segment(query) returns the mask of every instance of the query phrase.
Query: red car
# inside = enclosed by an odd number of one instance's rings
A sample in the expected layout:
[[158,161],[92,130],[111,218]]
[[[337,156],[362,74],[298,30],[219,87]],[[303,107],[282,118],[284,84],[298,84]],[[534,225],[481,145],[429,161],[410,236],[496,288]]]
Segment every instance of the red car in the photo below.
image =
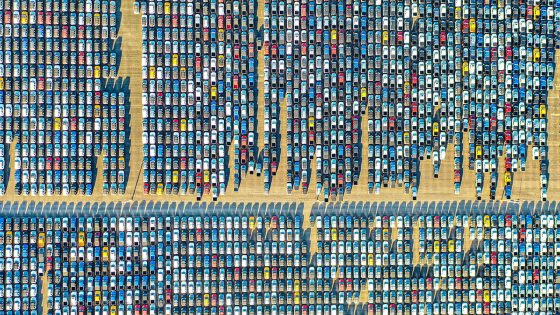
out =
[[441,219],[440,216],[436,216],[438,215],[434,216],[434,226],[435,228],[439,228],[440,226]]
[[239,46],[238,44],[234,46],[234,59],[239,60],[240,58],[240,44]]
[[440,34],[440,41],[441,43],[445,43],[447,39],[447,33],[445,31],[441,31]]
[[317,30],[316,33],[316,42],[319,44],[323,43],[322,42],[323,37],[322,34],[322,30]]
[[339,286],[338,291],[341,292],[346,291],[345,286],[345,280],[343,279],[339,279]]
[[229,14],[226,18],[226,28],[227,30],[231,30],[232,28],[232,16],[230,15]]
[[491,252],[491,264],[495,265],[496,263],[497,265],[497,253],[495,252]]
[[508,144],[510,144],[512,140],[512,135],[511,131],[508,130],[504,132],[505,139],[505,143]]
[[10,10],[6,10],[5,12],[4,10],[4,23],[7,24],[11,24],[11,12]]
[[498,55],[497,51],[498,52],[497,48],[492,48],[491,53],[491,61],[497,61]]
[[53,164],[53,158],[51,157],[47,157],[46,160],[46,166],[45,164],[46,170],[52,170]]
[[255,45],[254,43],[250,43],[248,46],[248,57],[250,58],[254,58],[255,56]]
[[332,58],[336,58],[337,54],[337,44],[332,44],[331,47],[331,56]]
[[460,170],[455,170],[454,173],[454,181],[455,183],[459,183],[461,180],[461,174]]
[[526,229],[524,228],[520,228],[519,231],[519,242],[525,242],[526,236]]
[[166,303],[171,303],[172,301],[172,290],[170,289],[166,289],[166,295],[165,293],[166,299]]
[[197,172],[196,175],[196,187],[201,187],[202,185],[202,174],[201,172]]
[[470,32],[470,28],[469,21],[468,19],[464,19],[463,22],[463,28],[462,30],[464,34],[468,33]]
[[240,163],[244,165],[245,164],[247,163],[247,151],[246,149],[242,149],[241,152]]
[[85,37],[85,28],[83,25],[78,27],[78,38],[80,39],[84,39]]
[[272,175],[276,175],[277,171],[277,167],[278,165],[276,161],[272,161],[271,164],[271,171]]
[[338,82],[340,86],[341,84],[341,86],[345,84],[346,80],[345,81],[345,76],[344,72],[340,72],[338,75]]
[[510,59],[512,56],[513,55],[512,48],[513,47],[510,46],[506,47],[506,60]]
[[533,273],[533,283],[538,283],[540,280],[540,275],[539,270],[534,270]]
[[404,39],[403,33],[402,31],[398,31],[397,34],[397,40],[398,44],[402,44]]
[[418,114],[418,106],[417,102],[412,102],[411,104],[412,116],[415,116],[415,118]]
[[509,157],[505,159],[505,167],[507,171],[510,171],[512,167],[511,157],[510,159]]
[[67,25],[64,25],[62,28],[62,36],[63,38],[67,38],[69,37],[69,33],[68,29],[69,29]]
[[506,215],[505,220],[505,226],[507,227],[511,227],[512,225],[512,216],[510,215]]
[[239,77],[238,75],[234,75],[232,81],[233,81],[232,83],[233,85],[233,89],[239,89]]

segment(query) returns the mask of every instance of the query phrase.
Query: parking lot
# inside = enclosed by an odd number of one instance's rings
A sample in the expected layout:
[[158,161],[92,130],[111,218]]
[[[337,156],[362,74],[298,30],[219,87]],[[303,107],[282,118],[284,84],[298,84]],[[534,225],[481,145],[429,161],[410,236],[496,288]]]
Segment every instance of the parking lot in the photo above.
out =
[[[227,146],[228,164],[223,170],[232,170],[232,176],[223,176],[226,181],[219,189],[224,195],[219,197],[222,201],[251,200],[292,200],[296,201],[335,200],[363,200],[370,197],[379,200],[412,200],[410,186],[408,195],[402,186],[389,184],[385,187],[375,180],[371,181],[371,173],[367,171],[373,163],[371,153],[366,150],[371,143],[365,132],[370,126],[364,115],[358,120],[362,133],[359,138],[360,144],[356,152],[362,156],[354,156],[343,169],[337,168],[336,190],[329,188],[326,194],[323,180],[318,181],[316,186],[314,179],[322,178],[332,183],[332,174],[327,176],[323,169],[319,175],[315,166],[308,166],[305,176],[301,176],[302,164],[311,165],[316,161],[299,162],[282,159],[288,154],[295,154],[289,148],[300,139],[293,138],[293,132],[288,132],[287,123],[295,118],[287,115],[288,98],[278,102],[277,135],[280,158],[274,166],[276,175],[265,174],[264,169],[272,170],[272,162],[265,163],[259,158],[252,167],[262,168],[261,177],[246,171],[236,161],[235,145]],[[119,35],[122,39],[119,45],[122,55],[118,73],[130,93],[128,155],[124,158],[127,172],[120,176],[121,163],[116,170],[106,170],[105,165],[111,165],[113,157],[107,155],[111,150],[101,152],[94,167],[98,184],[93,185],[92,196],[108,198],[108,200],[167,200],[176,198],[180,200],[197,198],[197,194],[183,196],[146,194],[142,141],[143,128],[141,123],[142,111],[142,71],[137,67],[142,58],[142,44],[138,25],[142,20],[140,15],[133,14],[133,4],[122,2]],[[472,183],[477,183],[477,172],[468,169],[462,172],[460,189],[457,189],[456,163],[450,158],[438,161],[438,178],[433,178],[434,164],[427,159],[418,164],[419,173],[423,174],[416,195],[419,200],[456,200],[478,198],[487,199],[494,195],[498,199],[505,199],[505,182],[511,183],[511,199],[528,199],[537,200],[542,198],[542,180],[539,169],[539,161],[527,159],[525,171],[519,171],[506,176],[502,172],[498,172],[497,186],[483,184],[480,189]],[[31,193],[25,185],[14,185],[24,179],[29,180],[27,173],[13,171],[21,167],[21,159],[7,158],[5,197],[9,200],[34,200],[36,196],[18,196],[24,189]],[[260,45],[256,51],[258,63],[257,97],[256,101],[258,105],[254,116],[257,130],[262,130],[270,123],[265,123],[265,74],[267,49]],[[552,174],[558,170],[558,139],[559,127],[558,114],[550,110],[547,116],[548,172]],[[257,7],[255,28],[260,30],[266,17],[270,18],[271,10],[265,11],[266,4],[261,2]],[[555,72],[554,89],[549,92],[548,106],[554,110],[559,101],[558,74]],[[560,188],[553,177],[547,184],[546,195],[548,199],[558,197]],[[265,148],[265,134],[256,137],[255,153],[270,150]],[[465,132],[462,156],[472,155],[466,143],[468,136]],[[15,145],[7,145],[11,157],[16,157],[18,153]],[[358,162],[359,173],[347,172],[349,165],[353,165]],[[508,165],[504,158],[500,156],[498,165]],[[199,198],[206,201],[211,194],[201,194]],[[78,194],[72,200],[87,200]],[[422,19],[414,18],[415,22],[422,26]],[[89,187],[77,185],[78,191]],[[40,198],[55,198],[50,196],[41,196]],[[302,182],[307,188],[301,190]],[[395,182],[401,177],[395,175]],[[341,193],[340,188],[348,193]],[[251,157],[247,161],[249,167]]]
[[[554,275],[560,252],[557,230],[560,225],[557,202],[391,202],[317,203],[311,208],[299,203],[210,203],[111,203],[1,204],[6,214],[0,225],[1,250],[4,267],[0,273],[6,280],[3,285],[4,311],[42,309],[43,314],[66,314],[91,311],[122,314],[136,311],[161,314],[196,314],[224,307],[223,312],[234,314],[253,307],[257,313],[283,313],[290,310],[299,314],[316,314],[321,309],[334,308],[343,314],[388,314],[392,311],[404,314],[436,314],[444,309],[469,314],[556,312],[560,307],[559,295],[560,284]],[[21,299],[12,280],[19,276],[24,285]],[[220,281],[210,276],[214,272],[225,280]],[[232,246],[230,251],[222,252],[222,246]],[[88,210],[87,218],[77,213]]]
[[[40,107],[27,106],[27,66],[34,67],[27,54],[14,55],[29,44],[18,28],[31,20],[24,9],[36,1],[2,1],[2,42],[18,39],[2,55],[2,94],[0,186],[1,200],[0,247],[0,314],[194,314],[219,313],[441,314],[454,312],[468,314],[551,314],[560,312],[560,245],[558,208],[560,160],[560,74],[553,67],[550,41],[529,39],[528,21],[542,22],[534,32],[548,37],[552,15],[545,7],[558,9],[560,2],[526,3],[514,0],[515,23],[498,31],[506,38],[520,32],[502,52],[490,50],[494,6],[478,1],[445,7],[453,24],[444,22],[442,7],[379,1],[360,2],[251,0],[194,2],[135,1],[85,1],[76,8],[59,13],[62,1],[50,6],[34,25],[36,32],[74,33],[57,20],[76,19],[70,12],[88,12],[87,44],[73,36],[60,35],[55,44],[37,39],[37,46],[45,45],[47,76],[37,75]],[[179,36],[185,32],[184,51],[173,56],[165,51],[176,49],[160,38]],[[451,98],[456,88],[439,67],[461,73],[459,100]],[[210,55],[227,47],[225,66],[212,66]],[[453,67],[435,47],[445,47],[462,59]],[[190,65],[181,80],[171,79],[172,64]],[[511,57],[510,79],[489,68],[508,69],[499,59]],[[491,100],[501,89],[493,81],[508,84],[501,100]],[[196,15],[197,27],[180,24]],[[518,69],[533,69],[534,81]],[[412,50],[401,32],[410,32]],[[514,96],[521,87],[532,96]],[[222,20],[210,21],[214,9]],[[78,58],[76,70],[67,55]],[[360,19],[375,15],[380,22]],[[433,98],[436,88],[447,91]],[[67,95],[58,90],[69,83]],[[23,68],[6,66],[12,60]],[[56,71],[75,71],[63,77]]]

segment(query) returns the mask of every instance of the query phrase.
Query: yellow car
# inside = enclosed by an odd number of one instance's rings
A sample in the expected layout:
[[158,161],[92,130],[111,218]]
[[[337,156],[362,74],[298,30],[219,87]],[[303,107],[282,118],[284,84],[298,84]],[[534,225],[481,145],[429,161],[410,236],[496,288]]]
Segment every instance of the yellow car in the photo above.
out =
[[101,303],[102,295],[101,296],[101,291],[97,290],[96,290],[94,294],[94,302],[97,304]]
[[211,98],[212,100],[216,100],[217,98],[217,88],[216,86],[212,86],[211,89]]
[[119,169],[124,169],[124,167],[126,164],[125,158],[122,156],[120,157],[119,158]]
[[465,76],[469,74],[469,66],[468,62],[463,62],[463,68],[462,66],[463,76]]
[[361,99],[362,101],[366,101],[367,99],[367,90],[364,86],[361,90]]
[[111,315],[116,315],[118,314],[117,310],[117,306],[116,305],[112,305],[111,308]]
[[57,131],[61,130],[61,119],[60,117],[56,117],[54,120],[54,130]]
[[383,31],[383,45],[387,45],[389,41],[389,35],[388,31]]
[[204,183],[209,183],[210,181],[210,174],[209,170],[205,170],[204,173]]
[[94,104],[94,117],[101,117],[101,106],[100,104],[96,104],[95,106]]
[[174,170],[173,173],[173,179],[172,177],[173,183],[178,183],[179,181],[179,172],[178,170]]
[[153,66],[152,65],[149,69],[149,78],[151,79],[155,79],[156,77],[156,68]]
[[158,183],[157,188],[157,195],[163,195],[164,189],[164,184],[162,183]]
[[38,235],[37,241],[37,245],[39,248],[43,248],[45,245],[45,234],[44,232],[40,232]]
[[434,253],[439,253],[441,249],[440,248],[440,242],[439,240],[435,240],[433,244]]
[[455,18],[456,20],[460,20],[462,17],[462,11],[460,7],[456,7],[455,10]]
[[455,241],[453,240],[448,240],[448,252],[455,252]]
[[170,2],[165,2],[164,7],[164,13],[167,15],[171,14],[171,6]]
[[0,78],[0,90],[4,90],[4,78]]
[[20,19],[21,24],[27,24],[29,19],[28,18],[29,16],[27,11],[23,11],[21,14],[21,21]]
[[482,147],[483,146],[479,145],[477,146],[476,147],[476,159],[481,159],[482,157]]
[[505,171],[504,177],[504,181],[505,185],[510,185],[512,181],[511,174],[511,172],[507,171],[506,173]]
[[181,126],[180,124],[181,128],[180,126],[182,132],[188,131],[187,130],[187,120],[186,118],[182,118],[181,121]]
[[102,257],[103,261],[109,261],[109,249],[106,245],[104,248],[103,246],[102,253]]
[[538,20],[540,18],[541,12],[540,7],[539,5],[535,5],[533,8],[533,16],[534,20]]
[[433,130],[433,136],[437,136],[439,133],[439,123],[435,122],[434,124],[433,122],[432,132]]
[[173,66],[177,67],[178,65],[179,67],[179,58],[178,54],[173,54],[172,61]]
[[255,229],[256,227],[256,221],[254,216],[250,216],[249,219],[249,228],[251,229]]
[[98,79],[101,78],[101,67],[99,65],[94,67],[94,78]]
[[338,239],[338,233],[337,235],[338,230],[336,228],[332,228],[331,231],[331,240],[333,241],[337,241]]
[[78,246],[80,247],[84,247],[85,245],[85,232],[79,232],[78,237]]
[[545,118],[547,114],[547,108],[545,104],[541,104],[539,107],[540,118]]
[[491,219],[490,215],[485,215],[483,218],[483,223],[485,228],[490,228],[491,226]]
[[533,51],[533,62],[539,62],[540,58],[541,55],[540,50],[539,48],[534,48]]
[[405,145],[410,145],[410,133],[408,132],[404,132],[403,135],[403,141]]
[[475,18],[471,18],[470,21],[469,25],[470,29],[471,34],[476,32],[476,20]]
[[334,28],[331,32],[331,43],[334,43],[332,44],[336,43],[337,39],[337,30],[334,30]]

